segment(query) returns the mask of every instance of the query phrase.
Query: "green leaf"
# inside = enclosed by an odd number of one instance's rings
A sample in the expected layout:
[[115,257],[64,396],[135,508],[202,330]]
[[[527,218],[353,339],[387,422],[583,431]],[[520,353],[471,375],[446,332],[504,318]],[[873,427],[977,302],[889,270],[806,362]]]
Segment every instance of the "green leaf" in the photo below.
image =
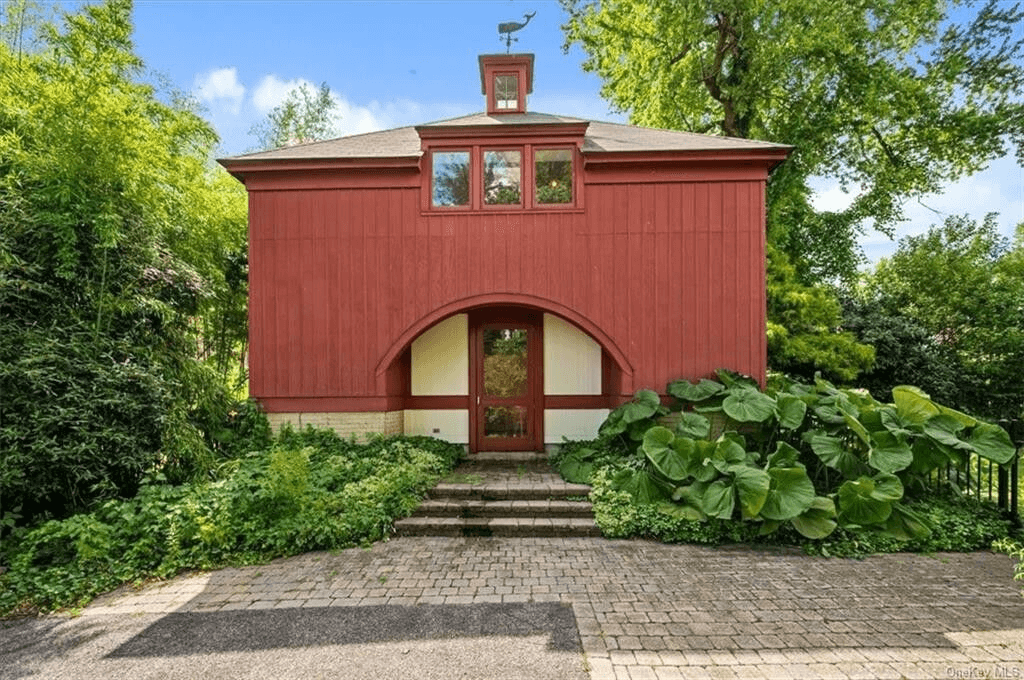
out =
[[980,422],[972,430],[967,441],[979,455],[1000,465],[1008,463],[1016,455],[1016,450],[1006,430],[996,425]]
[[689,476],[689,460],[678,452],[673,446],[676,438],[672,431],[662,426],[654,426],[648,430],[644,436],[642,448],[647,458],[658,471],[667,478],[676,482],[682,481]]
[[892,388],[893,399],[899,416],[907,422],[918,425],[922,425],[931,418],[940,414],[938,407],[932,402],[928,395],[916,387],[903,385]]
[[740,388],[758,390],[759,386],[756,380],[751,376],[724,369],[718,369],[715,372],[720,381],[727,388]]
[[722,480],[718,480],[709,485],[702,495],[702,511],[709,516],[724,519],[731,519],[735,505],[735,497],[732,486]]
[[943,414],[939,414],[927,420],[924,424],[923,430],[926,435],[945,445],[960,448],[964,448],[968,446],[960,437],[958,433],[964,429],[964,425],[955,418],[949,415]]
[[693,439],[701,439],[707,437],[710,431],[710,421],[706,418],[694,412],[682,412],[675,429],[676,434]]
[[767,461],[768,467],[798,467],[799,451],[789,444],[781,441],[776,444],[776,451],[769,456]]
[[937,404],[941,414],[953,418],[963,427],[960,429],[973,427],[979,423],[979,421],[971,416],[951,408],[950,408]]
[[591,483],[595,468],[594,464],[590,459],[594,454],[593,450],[584,448],[572,452],[564,457],[559,467],[559,472],[563,478],[572,483],[576,483],[587,484]]
[[657,410],[661,408],[661,401],[659,396],[655,391],[648,389],[639,389],[634,396],[634,403],[650,410],[643,417],[648,417],[654,414]]
[[901,504],[897,504],[892,507],[892,512],[885,523],[885,529],[888,534],[899,540],[921,539],[926,538],[932,533],[926,519],[923,516],[908,509]]
[[624,415],[622,406],[611,411],[608,416],[599,428],[599,435],[603,437],[608,436],[612,436],[621,434],[626,431],[627,424],[624,420]]
[[912,448],[913,460],[909,468],[910,472],[919,475],[924,475],[950,462],[950,458],[945,449],[931,439],[920,437],[914,441]]
[[682,401],[692,403],[699,402],[709,398],[721,392],[725,389],[724,385],[717,382],[705,379],[701,379],[696,385],[685,380],[677,380],[668,384],[667,389],[668,394]]
[[676,503],[664,502],[657,505],[658,510],[662,513],[675,518],[690,521],[703,521],[706,517],[703,512],[699,509],[690,505]]
[[765,471],[743,465],[737,465],[730,468],[729,472],[733,474],[733,484],[736,490],[740,505],[742,514],[745,519],[751,519],[757,516],[761,510],[767,498],[771,483],[771,478]]
[[867,471],[866,466],[856,453],[847,448],[839,439],[825,434],[817,434],[812,436],[810,442],[812,449],[822,462],[828,466],[841,472],[844,477],[852,479],[857,477]]
[[733,440],[723,435],[715,445],[714,451],[710,458],[710,464],[721,473],[726,473],[731,466],[746,462],[746,452],[740,444]]
[[814,415],[825,424],[834,425],[845,424],[845,416],[842,411],[833,405],[827,404],[820,404],[812,408]]
[[910,446],[901,438],[884,430],[871,434],[871,448],[868,453],[868,464],[873,468],[882,472],[893,473],[909,467],[913,461],[913,453]]
[[764,422],[770,419],[775,413],[775,400],[759,391],[744,388],[732,391],[722,402],[722,408],[729,417],[738,422]]
[[881,473],[874,476],[872,480],[875,486],[872,492],[872,497],[882,501],[893,502],[901,500],[904,494],[904,488],[899,478],[891,474]]
[[665,489],[645,470],[637,470],[629,468],[624,468],[616,473],[612,478],[612,487],[617,490],[626,492],[632,495],[637,502],[643,504],[650,504],[665,500],[669,497]]
[[776,398],[776,416],[778,420],[779,427],[790,430],[798,429],[802,424],[806,415],[807,407],[806,403],[798,397],[788,394],[779,394]]
[[814,488],[812,483],[803,467],[780,468],[776,467],[767,470],[770,480],[770,486],[768,494],[760,513],[763,518],[773,520],[788,520],[801,514],[809,508],[816,496]]
[[832,499],[818,496],[814,498],[811,505],[805,512],[790,520],[794,528],[804,537],[814,540],[825,538],[833,532],[837,526],[835,505]]
[[890,406],[886,406],[879,410],[880,417],[882,426],[891,433],[898,436],[909,436],[914,433],[910,428],[915,428],[920,430],[920,426],[916,426],[900,417],[896,410]]
[[842,410],[842,416],[847,427],[854,432],[861,441],[866,445],[870,446],[871,442],[870,435],[864,425],[852,414],[845,410]]
[[897,477],[890,475],[879,475],[875,478],[862,477],[854,481],[846,481],[840,487],[837,495],[839,502],[839,516],[844,524],[871,525],[885,522],[890,516],[894,502],[902,498],[903,489]]

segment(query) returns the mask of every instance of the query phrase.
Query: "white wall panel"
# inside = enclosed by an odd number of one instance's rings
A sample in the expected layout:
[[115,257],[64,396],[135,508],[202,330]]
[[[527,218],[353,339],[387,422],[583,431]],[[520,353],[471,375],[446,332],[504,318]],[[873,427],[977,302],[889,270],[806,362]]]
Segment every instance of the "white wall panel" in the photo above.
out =
[[464,314],[459,314],[441,321],[422,333],[411,345],[411,392],[414,396],[469,395],[468,317]]
[[469,410],[406,410],[404,423],[405,434],[429,436],[455,443],[468,444],[469,440]]
[[[608,416],[610,409],[546,409],[544,424],[546,444],[561,444],[563,437],[573,440],[587,440],[596,438],[600,426]],[[408,425],[408,410],[407,413],[407,427]]]
[[554,315],[544,314],[544,394],[549,395],[601,395],[602,362],[600,346],[586,334],[571,324]]

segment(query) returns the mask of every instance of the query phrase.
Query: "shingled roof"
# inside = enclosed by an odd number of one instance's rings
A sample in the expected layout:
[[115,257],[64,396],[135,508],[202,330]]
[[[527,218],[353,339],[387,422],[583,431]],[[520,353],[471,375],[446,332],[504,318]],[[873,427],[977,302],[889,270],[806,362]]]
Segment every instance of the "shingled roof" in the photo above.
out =
[[350,159],[414,158],[422,155],[419,129],[536,125],[587,125],[582,153],[690,152],[709,151],[757,151],[792,148],[786,145],[760,141],[643,127],[534,112],[495,116],[480,113],[423,124],[343,137],[225,158],[221,162],[262,164],[275,161]]

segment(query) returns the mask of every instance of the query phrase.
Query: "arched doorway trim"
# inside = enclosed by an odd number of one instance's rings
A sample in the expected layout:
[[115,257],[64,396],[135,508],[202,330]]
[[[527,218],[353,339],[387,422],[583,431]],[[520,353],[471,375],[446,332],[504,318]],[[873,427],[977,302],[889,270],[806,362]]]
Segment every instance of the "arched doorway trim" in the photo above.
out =
[[565,305],[534,295],[505,293],[492,293],[465,298],[451,302],[428,313],[409,326],[392,344],[376,365],[376,378],[379,385],[385,384],[387,371],[407,347],[423,332],[441,320],[452,315],[490,306],[520,306],[554,314],[575,325],[595,340],[615,363],[627,384],[632,384],[633,367],[626,356],[610,336],[590,320]]

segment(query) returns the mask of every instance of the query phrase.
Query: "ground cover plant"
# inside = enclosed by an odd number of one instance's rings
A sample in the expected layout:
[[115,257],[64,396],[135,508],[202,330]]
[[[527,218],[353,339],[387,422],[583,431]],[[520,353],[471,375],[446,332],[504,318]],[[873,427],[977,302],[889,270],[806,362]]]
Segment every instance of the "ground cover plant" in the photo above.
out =
[[666,388],[674,403],[666,407],[655,392],[641,389],[631,401],[612,412],[601,428],[598,441],[568,445],[555,460],[566,480],[592,483],[595,518],[604,533],[612,537],[646,535],[664,540],[708,543],[768,541],[799,544],[818,554],[859,554],[900,549],[967,550],[984,547],[1010,532],[1010,523],[995,509],[961,497],[953,482],[936,484],[949,465],[961,466],[975,456],[1002,466],[1017,454],[1006,430],[937,404],[917,388],[902,386],[893,389],[893,403],[881,403],[862,390],[840,389],[819,378],[812,386],[779,377],[765,392],[751,379],[721,370],[717,380],[674,381]]
[[171,485],[158,472],[147,477],[134,498],[106,500],[88,512],[15,530],[0,547],[0,562],[9,568],[0,577],[0,616],[76,606],[123,583],[171,576],[183,570],[252,564],[308,551],[337,549],[374,542],[387,536],[395,519],[409,514],[421,500],[424,492],[453,467],[463,448],[426,437],[376,437],[364,444],[340,438],[332,431],[309,428],[297,432],[287,428],[260,448],[221,463],[214,480]]

